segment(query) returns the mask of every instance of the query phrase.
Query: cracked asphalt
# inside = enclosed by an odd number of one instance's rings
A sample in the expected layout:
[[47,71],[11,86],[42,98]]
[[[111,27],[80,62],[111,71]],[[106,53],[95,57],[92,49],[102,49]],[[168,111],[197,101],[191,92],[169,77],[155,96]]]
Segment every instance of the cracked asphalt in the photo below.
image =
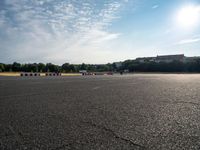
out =
[[200,75],[174,74],[134,74],[136,75],[92,76],[68,77],[0,77],[0,150],[11,150],[15,149],[24,150],[48,150],[46,149],[55,150],[108,150],[138,150],[142,149],[153,150],[169,150],[181,150],[200,149]]

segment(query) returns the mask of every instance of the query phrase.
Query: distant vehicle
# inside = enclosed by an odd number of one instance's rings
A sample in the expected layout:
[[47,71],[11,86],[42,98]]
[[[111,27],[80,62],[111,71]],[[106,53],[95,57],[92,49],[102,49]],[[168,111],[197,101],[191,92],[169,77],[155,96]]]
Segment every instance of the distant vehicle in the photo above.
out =
[[113,72],[108,72],[107,75],[113,75]]
[[126,69],[125,68],[124,73],[129,73],[129,71],[130,70]]
[[80,73],[83,75],[87,75],[88,74],[87,70],[79,70],[79,74]]
[[79,70],[79,73],[87,73],[87,70]]

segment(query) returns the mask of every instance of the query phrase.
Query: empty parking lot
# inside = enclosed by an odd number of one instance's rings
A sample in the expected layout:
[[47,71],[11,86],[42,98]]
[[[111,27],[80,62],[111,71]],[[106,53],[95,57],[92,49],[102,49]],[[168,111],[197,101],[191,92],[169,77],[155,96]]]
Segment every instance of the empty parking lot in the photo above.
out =
[[120,149],[177,149],[200,149],[200,75],[185,75],[179,74],[175,75],[169,74],[136,74],[134,75],[94,76],[60,77],[0,77],[0,149],[50,149],[54,150],[69,149]]

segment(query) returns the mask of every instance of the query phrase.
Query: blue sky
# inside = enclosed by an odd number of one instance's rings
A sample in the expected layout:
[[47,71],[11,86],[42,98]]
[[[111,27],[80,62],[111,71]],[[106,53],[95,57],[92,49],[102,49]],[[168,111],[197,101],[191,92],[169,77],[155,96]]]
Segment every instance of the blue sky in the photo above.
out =
[[200,55],[200,0],[80,0],[82,1],[74,0],[0,0],[0,62],[7,63],[11,63],[15,61],[23,63],[40,62],[46,63],[51,62],[57,64],[61,64],[66,62],[73,63],[105,63],[133,59],[137,57],[143,57],[170,54],[184,54],[188,56]]

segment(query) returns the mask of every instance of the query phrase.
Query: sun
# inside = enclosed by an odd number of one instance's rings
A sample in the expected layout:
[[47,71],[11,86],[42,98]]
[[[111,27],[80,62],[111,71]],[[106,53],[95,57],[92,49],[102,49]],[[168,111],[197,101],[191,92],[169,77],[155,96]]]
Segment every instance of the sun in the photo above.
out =
[[187,6],[181,8],[178,12],[176,18],[177,24],[179,27],[188,28],[193,28],[199,24],[200,20],[200,6],[191,5],[187,5]]

